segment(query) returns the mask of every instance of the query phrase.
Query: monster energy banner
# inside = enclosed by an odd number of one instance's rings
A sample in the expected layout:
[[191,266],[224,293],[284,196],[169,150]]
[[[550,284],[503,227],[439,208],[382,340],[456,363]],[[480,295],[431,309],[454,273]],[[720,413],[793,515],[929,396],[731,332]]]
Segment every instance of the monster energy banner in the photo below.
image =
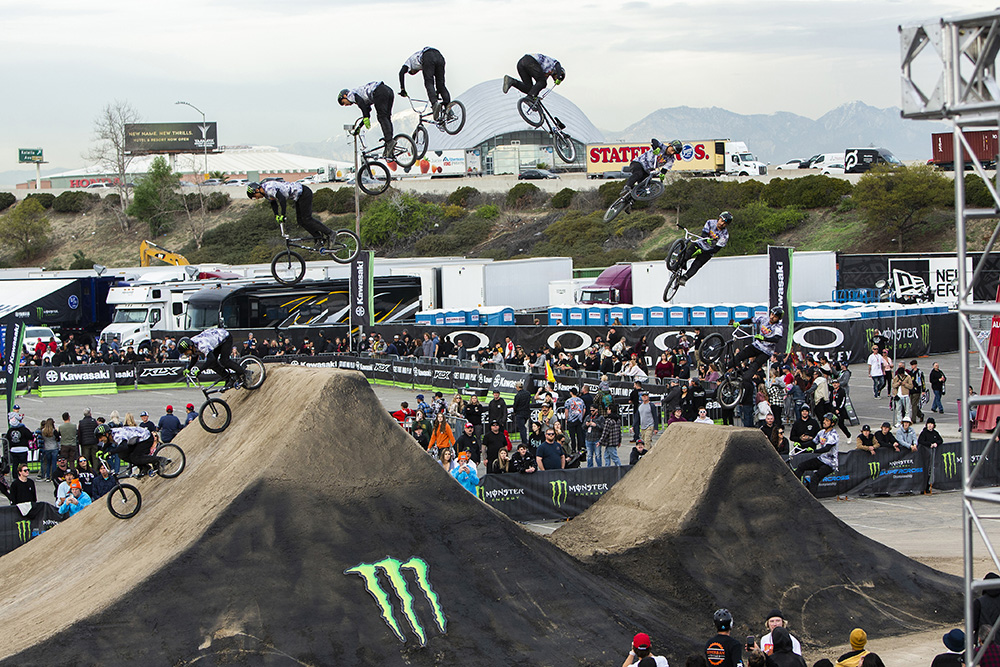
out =
[[632,466],[613,466],[609,467],[544,471],[528,474],[485,475],[477,490],[478,497],[513,520],[522,521],[571,518],[580,514],[594,503],[630,470]]
[[43,502],[33,503],[27,514],[22,514],[18,506],[0,507],[0,555],[8,553],[57,524],[64,518],[53,505]]
[[363,251],[359,252],[356,258],[351,263],[351,276],[349,281],[350,305],[350,326],[352,331],[357,330],[367,331],[373,323],[372,314],[374,302],[372,266],[373,251]]
[[[961,488],[961,444],[956,442],[943,444],[934,449],[919,447],[917,452],[877,449],[874,454],[861,450],[840,453],[838,470],[824,478],[819,485],[819,498],[850,494],[864,496],[922,493],[929,481],[936,490],[956,490]],[[991,450],[978,474],[975,486],[1000,486],[1000,453]],[[972,441],[972,466],[981,461],[986,440]],[[792,459],[793,468],[813,456],[813,454],[801,454]]]
[[794,332],[794,313],[791,300],[791,269],[793,248],[769,246],[768,250],[769,260],[769,307],[772,308],[780,306],[786,314],[784,321],[786,325],[785,338],[785,345],[776,344],[775,349],[790,351]]

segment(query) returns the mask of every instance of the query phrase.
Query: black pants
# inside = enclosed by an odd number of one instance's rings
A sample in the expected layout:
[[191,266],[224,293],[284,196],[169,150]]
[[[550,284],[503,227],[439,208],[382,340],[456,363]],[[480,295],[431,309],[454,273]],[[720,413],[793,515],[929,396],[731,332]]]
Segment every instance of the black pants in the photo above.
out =
[[734,367],[738,368],[741,362],[747,360],[751,360],[748,369],[742,376],[745,380],[750,380],[761,368],[766,363],[770,356],[769,354],[761,351],[751,344],[747,344],[734,358]]
[[372,93],[372,100],[376,113],[378,121],[383,133],[383,138],[386,142],[393,137],[393,127],[391,117],[394,99],[394,91],[387,85],[383,82]]
[[568,421],[567,419],[566,428],[569,433],[571,445],[574,453],[577,453],[585,450],[585,441],[584,426],[582,421]]
[[805,473],[810,470],[816,471],[811,476],[809,487],[811,494],[815,497],[818,491],[818,486],[823,478],[833,472],[833,468],[826,464],[817,457],[809,459],[801,464],[794,470],[794,474],[801,480]]
[[421,63],[425,87],[429,100],[432,105],[437,101],[439,94],[442,107],[446,107],[451,101],[451,96],[445,85],[445,60],[443,56],[437,49],[431,48],[423,52]]
[[296,217],[297,223],[315,238],[332,236],[333,232],[323,223],[312,216],[312,208],[313,194],[310,188],[303,186],[302,191],[296,201]]
[[629,176],[627,181],[625,187],[630,189],[647,177],[649,173],[642,164],[636,161],[631,161]]
[[205,368],[211,368],[216,371],[224,378],[234,380],[238,378],[242,378],[243,373],[242,369],[236,361],[232,359],[233,340],[231,335],[227,335],[214,351],[210,352],[206,357],[205,364]]
[[146,469],[158,463],[157,458],[149,453],[153,443],[152,438],[139,441],[132,445],[125,444],[109,446],[106,451],[112,454],[116,454],[123,460],[132,465],[138,466],[141,470]]
[[838,418],[838,425],[848,438],[852,436],[848,428],[847,423],[849,419],[846,410],[835,410]]
[[515,431],[520,434],[520,441],[526,444],[528,443],[528,425],[530,421],[530,414],[525,416],[514,414],[514,419]]
[[[705,263],[706,263],[715,255],[715,250],[707,250],[702,249],[694,243],[689,243],[685,252],[684,263],[685,265],[693,259],[693,262],[685,274],[685,279],[691,279]],[[699,250],[703,251],[696,256],[695,253]]]
[[541,66],[536,59],[529,55],[525,55],[517,62],[517,70],[520,81],[514,80],[511,85],[520,91],[531,97],[537,96],[546,86],[548,75],[543,71]]

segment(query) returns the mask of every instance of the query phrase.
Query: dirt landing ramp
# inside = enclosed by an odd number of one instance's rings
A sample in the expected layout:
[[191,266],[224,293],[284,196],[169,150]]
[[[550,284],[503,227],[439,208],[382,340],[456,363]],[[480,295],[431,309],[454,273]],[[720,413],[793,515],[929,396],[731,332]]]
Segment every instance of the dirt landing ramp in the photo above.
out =
[[694,640],[668,627],[684,614],[681,606],[591,574],[567,554],[478,501],[417,448],[386,413],[359,373],[272,366],[263,389],[232,396],[234,424],[217,437],[192,426],[177,438],[188,455],[188,468],[178,479],[142,481],[143,509],[132,521],[115,520],[101,501],[0,560],[0,585],[6,594],[0,617],[5,640],[0,648],[1,665],[550,665],[618,665],[636,630],[650,631],[664,650],[689,646]]
[[933,570],[857,533],[830,513],[806,491],[758,430],[679,423],[671,425],[649,454],[590,509],[549,536],[553,543],[586,563],[593,573],[615,581],[630,581],[659,599],[676,600],[688,608],[700,630],[710,629],[713,609],[727,606],[737,619],[733,635],[759,634],[768,611],[779,606],[792,624],[792,633],[814,645],[841,643],[854,627],[863,626],[870,636],[900,634],[956,621],[962,617],[961,580]]

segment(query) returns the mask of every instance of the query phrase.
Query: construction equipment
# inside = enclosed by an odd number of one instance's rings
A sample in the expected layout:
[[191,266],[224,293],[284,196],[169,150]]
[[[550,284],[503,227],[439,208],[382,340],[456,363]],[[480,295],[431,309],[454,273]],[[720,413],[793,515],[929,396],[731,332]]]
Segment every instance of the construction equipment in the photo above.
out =
[[140,245],[140,266],[145,267],[150,266],[151,259],[156,259],[175,266],[188,265],[188,260],[182,255],[172,252],[149,241],[144,240]]

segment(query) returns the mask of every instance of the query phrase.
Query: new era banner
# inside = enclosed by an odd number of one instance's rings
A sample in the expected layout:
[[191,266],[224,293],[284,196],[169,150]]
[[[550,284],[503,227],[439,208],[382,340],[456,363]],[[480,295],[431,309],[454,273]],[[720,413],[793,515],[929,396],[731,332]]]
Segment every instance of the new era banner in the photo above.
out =
[[349,288],[350,296],[350,325],[352,332],[356,330],[369,330],[373,323],[372,312],[374,302],[372,264],[374,252],[361,250],[351,265],[351,275]]
[[[794,331],[794,313],[791,300],[791,266],[793,249],[789,247],[781,247],[769,246],[768,250],[769,260],[769,308],[779,306],[784,310],[787,326],[785,334],[785,348],[786,352],[791,350]],[[775,347],[780,350],[780,345]]]

